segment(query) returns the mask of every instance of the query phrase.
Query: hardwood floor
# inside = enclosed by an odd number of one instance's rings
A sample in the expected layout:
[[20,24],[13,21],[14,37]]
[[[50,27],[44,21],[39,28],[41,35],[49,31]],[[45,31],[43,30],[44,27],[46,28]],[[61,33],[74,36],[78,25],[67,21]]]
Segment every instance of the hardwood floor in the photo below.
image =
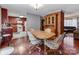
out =
[[43,54],[42,50],[40,51],[38,50],[42,49],[38,46],[38,47],[33,45],[30,43],[29,42],[27,39],[27,37],[23,37],[19,39],[16,39],[12,40],[11,45],[15,47],[15,51],[11,54],[14,55],[42,55]]
[[[14,51],[11,55],[43,55],[43,51],[44,53],[43,49],[44,51],[43,45],[37,46],[32,45],[29,41],[26,35],[25,37],[14,39],[10,42],[9,46],[13,46],[15,50]],[[74,40],[73,38],[73,34],[67,34],[63,41],[62,48],[63,46],[63,53],[64,51],[63,55],[75,55],[79,54],[79,40]],[[2,47],[6,47],[4,44]],[[61,49],[61,48],[60,47],[60,49]]]
[[64,39],[63,45],[64,53],[65,54],[70,55],[74,55],[79,54],[79,40],[75,40],[73,37],[73,35],[74,34],[70,33],[69,34],[68,33]]

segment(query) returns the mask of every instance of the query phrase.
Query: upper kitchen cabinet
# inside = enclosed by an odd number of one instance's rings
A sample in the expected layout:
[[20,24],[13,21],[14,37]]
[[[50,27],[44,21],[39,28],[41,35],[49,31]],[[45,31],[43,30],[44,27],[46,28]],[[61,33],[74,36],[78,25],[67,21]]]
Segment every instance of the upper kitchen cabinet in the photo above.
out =
[[25,31],[25,26],[26,18],[22,18],[14,16],[8,16],[9,22],[10,23],[12,28],[13,28],[13,32],[16,32]]
[[7,23],[8,23],[8,10],[4,8],[1,8],[1,16],[2,24]]
[[0,9],[0,33],[1,31],[1,7]]
[[17,24],[17,18],[12,16],[8,16],[9,22],[11,24],[15,24],[13,25]]

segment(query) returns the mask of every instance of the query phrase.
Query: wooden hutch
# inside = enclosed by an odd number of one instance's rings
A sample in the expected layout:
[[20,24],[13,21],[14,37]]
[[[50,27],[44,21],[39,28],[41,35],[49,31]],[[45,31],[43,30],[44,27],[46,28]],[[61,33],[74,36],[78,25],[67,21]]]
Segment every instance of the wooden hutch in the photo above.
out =
[[64,15],[63,11],[57,11],[59,12],[55,12],[47,15],[43,17],[42,21],[41,22],[41,26],[42,28],[40,29],[45,30],[46,28],[50,28],[52,32],[56,34],[56,36],[57,36],[63,33],[64,31]]

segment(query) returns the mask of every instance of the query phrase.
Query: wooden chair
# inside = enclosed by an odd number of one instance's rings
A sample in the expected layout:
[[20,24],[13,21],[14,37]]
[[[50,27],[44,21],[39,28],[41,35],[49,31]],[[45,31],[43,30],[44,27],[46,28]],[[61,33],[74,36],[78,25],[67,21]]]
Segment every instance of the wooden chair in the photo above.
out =
[[62,49],[61,44],[65,36],[65,33],[63,33],[63,34],[57,37],[56,39],[52,40],[45,40],[45,42],[46,50],[47,54],[63,54],[61,50],[59,50],[59,48]]

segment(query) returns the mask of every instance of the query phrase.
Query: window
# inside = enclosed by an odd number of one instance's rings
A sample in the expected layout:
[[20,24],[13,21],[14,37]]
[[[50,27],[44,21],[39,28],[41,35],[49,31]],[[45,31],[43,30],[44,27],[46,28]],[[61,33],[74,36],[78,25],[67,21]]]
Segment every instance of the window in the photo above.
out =
[[77,27],[77,19],[75,18],[71,19],[65,19],[64,22],[64,26],[72,26]]

